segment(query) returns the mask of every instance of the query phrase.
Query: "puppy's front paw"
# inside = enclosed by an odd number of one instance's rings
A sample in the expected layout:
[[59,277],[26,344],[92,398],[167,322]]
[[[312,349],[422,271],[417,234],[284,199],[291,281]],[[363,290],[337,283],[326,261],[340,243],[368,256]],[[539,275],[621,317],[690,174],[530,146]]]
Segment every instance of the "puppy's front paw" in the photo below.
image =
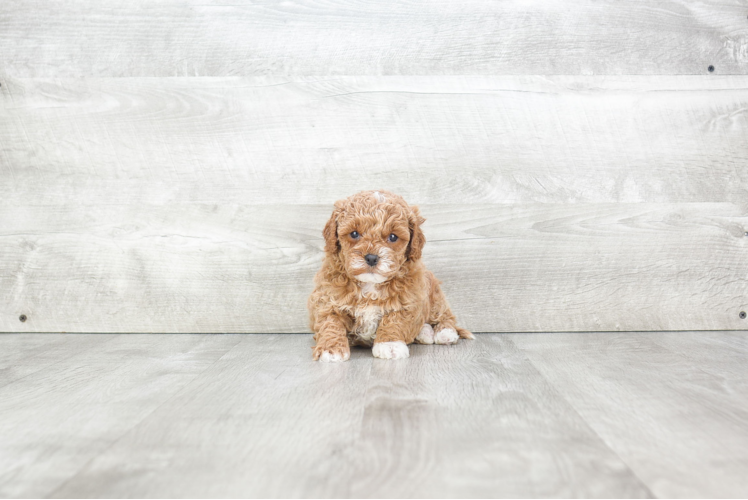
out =
[[401,341],[394,341],[392,342],[388,342],[374,343],[372,350],[373,356],[382,359],[401,359],[409,357],[409,350],[407,345]]
[[435,344],[456,344],[459,338],[459,336],[456,330],[451,328],[445,328],[435,333]]
[[424,324],[415,340],[421,344],[434,344],[435,338],[434,330],[430,324]]
[[349,353],[343,353],[327,351],[323,351],[320,356],[319,361],[324,362],[329,362],[331,363],[347,361],[349,358]]
[[319,361],[326,362],[340,362],[347,361],[350,357],[350,352],[333,352],[325,350],[320,354]]

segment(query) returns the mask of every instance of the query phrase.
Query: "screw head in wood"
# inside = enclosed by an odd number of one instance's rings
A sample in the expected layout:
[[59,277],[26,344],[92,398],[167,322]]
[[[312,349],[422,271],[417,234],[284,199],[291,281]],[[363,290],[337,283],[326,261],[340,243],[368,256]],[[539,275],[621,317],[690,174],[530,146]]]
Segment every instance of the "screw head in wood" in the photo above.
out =
[[711,65],[708,67],[708,71],[710,72],[714,72],[715,68],[713,65]]
[[27,316],[22,314],[22,315],[19,316],[19,320],[22,322],[26,322],[27,318]]
[[740,319],[745,319],[747,315],[745,311],[741,311],[739,314]]

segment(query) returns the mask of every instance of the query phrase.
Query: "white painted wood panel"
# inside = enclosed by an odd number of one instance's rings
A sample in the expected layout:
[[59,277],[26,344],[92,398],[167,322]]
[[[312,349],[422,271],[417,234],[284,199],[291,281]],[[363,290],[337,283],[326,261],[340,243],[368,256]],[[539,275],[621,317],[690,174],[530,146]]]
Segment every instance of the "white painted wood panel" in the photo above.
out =
[[730,202],[743,204],[748,198],[748,76],[728,77],[424,77],[244,78],[8,80],[0,89],[0,172],[3,190],[0,205],[17,205],[143,203],[329,204],[362,189],[388,188],[414,203]]
[[6,79],[0,89],[0,239],[1,331],[180,332],[306,332],[305,300],[321,257],[320,231],[334,200],[366,188],[388,188],[423,206],[430,221],[427,261],[443,280],[452,304],[467,327],[479,331],[745,329],[737,314],[746,308],[746,231],[748,227],[748,76],[663,77],[463,76],[383,77]]
[[[0,331],[139,332],[307,332],[306,300],[322,256],[321,230],[332,209],[326,205],[82,205],[4,207],[0,244],[5,251],[0,257]],[[461,323],[475,331],[563,331],[737,329],[748,327],[748,320],[740,319],[739,312],[748,310],[747,208],[729,203],[639,204],[586,204],[422,205],[427,241],[423,259],[440,279]],[[29,318],[24,324],[18,320],[21,313]]]
[[745,1],[652,0],[632,2],[579,0],[563,1],[516,0],[512,1],[450,0],[419,2],[396,0],[355,1],[277,1],[231,2],[198,0],[134,1],[125,2],[81,0],[49,3],[36,0],[11,0],[0,5],[0,74],[22,77],[157,76],[337,75],[585,74],[705,74],[711,64],[719,74],[748,74],[748,34]]

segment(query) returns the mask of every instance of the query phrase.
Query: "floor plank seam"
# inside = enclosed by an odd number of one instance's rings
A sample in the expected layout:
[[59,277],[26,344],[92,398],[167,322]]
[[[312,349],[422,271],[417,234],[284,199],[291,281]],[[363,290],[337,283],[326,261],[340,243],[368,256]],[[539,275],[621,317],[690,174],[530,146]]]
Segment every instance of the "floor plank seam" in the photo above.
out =
[[[368,348],[354,348],[349,363],[327,365],[310,359],[311,334],[279,334],[107,335],[99,340],[90,335],[60,335],[55,343],[29,334],[0,337],[0,350],[7,357],[8,376],[38,370],[5,386],[0,439],[8,444],[2,484],[6,495],[42,497],[225,497],[248,496],[277,497],[424,496],[508,497],[527,496],[653,498],[738,496],[745,488],[748,370],[744,362],[748,340],[742,333],[693,331],[689,334],[668,333],[530,334],[487,334],[451,347],[413,345],[410,359],[397,363],[375,359]],[[43,376],[48,363],[54,373]]]
[[[241,344],[247,339],[240,339],[240,340],[203,370],[196,374],[193,378],[163,401],[136,423],[126,430],[118,437],[110,442],[101,452],[92,457],[73,474],[55,488],[46,494],[45,498],[52,497],[69,483],[79,476],[79,474],[87,469],[91,463],[106,453],[114,446],[141,425],[162,407],[182,394],[186,390],[191,387],[194,382],[217,363]],[[213,334],[199,334],[205,337]]]
[[[365,379],[366,387],[361,399],[362,403],[360,411],[360,415],[357,422],[357,427],[354,438],[349,445],[350,447],[355,448],[361,441],[364,435],[364,425],[366,417],[368,405],[368,398],[371,387],[372,376],[374,359],[373,358],[365,358],[368,363],[368,369]],[[356,477],[358,464],[354,461],[353,466],[353,472],[347,481],[349,490],[345,496],[352,497],[351,493],[355,484],[353,480]]]
[[558,389],[557,385],[545,375],[525,352],[525,350],[517,345],[511,338],[509,340],[532,366],[535,371],[552,387],[557,396],[567,404],[587,427],[614,456],[618,458],[621,462],[636,479],[645,490],[649,493],[649,497],[654,499],[659,498],[652,490],[649,485],[639,476],[627,461],[623,459],[617,451],[611,447],[610,443],[599,434],[596,429],[592,427],[588,420],[582,416],[578,410],[569,399],[564,396]]

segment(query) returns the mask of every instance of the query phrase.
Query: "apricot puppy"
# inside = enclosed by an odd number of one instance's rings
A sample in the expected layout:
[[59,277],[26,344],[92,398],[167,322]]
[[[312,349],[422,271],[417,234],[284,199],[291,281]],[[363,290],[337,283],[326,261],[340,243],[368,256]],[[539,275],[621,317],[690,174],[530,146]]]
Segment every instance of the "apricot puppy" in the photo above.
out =
[[415,342],[426,344],[455,344],[459,338],[474,339],[470,332],[459,327],[435,276],[420,261],[425,239],[420,227],[425,220],[415,206],[409,206],[400,196],[384,191],[364,191],[335,203],[335,208],[323,231],[325,242],[325,256],[322,267],[315,277],[315,288],[308,300],[311,328],[314,333],[313,359],[322,361],[336,362],[349,360],[351,345],[371,346],[374,357],[389,359],[405,358],[409,356],[408,344]]

